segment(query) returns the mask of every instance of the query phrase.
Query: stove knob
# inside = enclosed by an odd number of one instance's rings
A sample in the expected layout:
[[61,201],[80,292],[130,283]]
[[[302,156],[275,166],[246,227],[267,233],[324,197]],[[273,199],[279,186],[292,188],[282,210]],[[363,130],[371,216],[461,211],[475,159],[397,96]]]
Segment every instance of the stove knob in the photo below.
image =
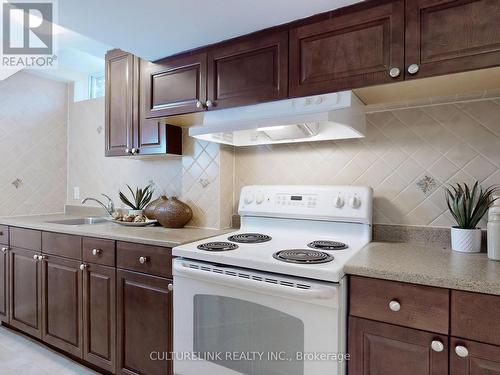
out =
[[251,204],[254,200],[254,194],[250,193],[249,193],[245,195],[244,202],[246,204]]
[[351,207],[356,209],[360,207],[361,203],[360,199],[355,195],[349,199],[349,203],[350,207]]
[[342,208],[344,204],[344,199],[338,194],[336,198],[334,200],[334,206],[337,208]]
[[256,203],[258,204],[262,204],[264,200],[264,194],[262,192],[258,192],[260,193],[257,193],[256,198]]

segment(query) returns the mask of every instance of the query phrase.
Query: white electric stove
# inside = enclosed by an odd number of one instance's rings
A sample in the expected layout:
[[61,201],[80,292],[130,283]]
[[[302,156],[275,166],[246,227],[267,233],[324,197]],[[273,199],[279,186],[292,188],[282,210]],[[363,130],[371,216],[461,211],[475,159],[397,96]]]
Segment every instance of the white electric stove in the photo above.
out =
[[372,207],[372,189],[367,187],[347,186],[247,186],[242,189],[239,204],[241,227],[238,231],[173,248],[173,255],[180,257],[174,260],[173,270],[175,290],[174,295],[174,373],[180,375],[286,375],[332,375],[345,373],[346,309],[347,290],[342,266],[371,239]]

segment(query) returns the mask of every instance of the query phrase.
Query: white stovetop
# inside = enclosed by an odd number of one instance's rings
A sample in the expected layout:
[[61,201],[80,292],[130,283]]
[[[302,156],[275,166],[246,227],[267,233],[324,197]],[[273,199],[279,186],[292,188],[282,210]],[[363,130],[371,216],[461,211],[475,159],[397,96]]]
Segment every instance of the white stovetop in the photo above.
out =
[[[343,268],[345,263],[358,251],[370,241],[371,229],[369,225],[346,223],[281,219],[267,219],[259,218],[256,223],[243,223],[242,228],[234,232],[179,246],[173,249],[173,255],[191,259],[227,265],[300,277],[333,282],[338,282],[344,275]],[[334,256],[334,260],[328,263],[316,264],[301,264],[289,263],[274,259],[273,254],[279,250],[292,249],[308,249],[307,244],[315,240],[328,240],[346,243],[349,247],[344,250],[329,251],[321,250]],[[244,244],[238,243],[238,249],[224,252],[211,252],[197,249],[198,245],[208,242],[217,241],[228,241],[228,236],[240,233],[257,233],[266,234],[272,237],[272,241],[256,244]]]

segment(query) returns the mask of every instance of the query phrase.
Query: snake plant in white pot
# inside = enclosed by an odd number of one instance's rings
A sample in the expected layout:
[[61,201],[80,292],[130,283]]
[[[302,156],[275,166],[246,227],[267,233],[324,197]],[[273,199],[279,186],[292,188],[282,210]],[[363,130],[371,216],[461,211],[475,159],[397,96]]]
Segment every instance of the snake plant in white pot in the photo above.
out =
[[452,249],[456,251],[473,253],[481,251],[481,229],[476,227],[479,222],[487,212],[494,202],[493,193],[498,190],[498,186],[491,186],[483,190],[477,181],[471,190],[467,184],[456,184],[456,186],[445,187],[447,204],[449,209],[458,225],[451,228],[451,235]]

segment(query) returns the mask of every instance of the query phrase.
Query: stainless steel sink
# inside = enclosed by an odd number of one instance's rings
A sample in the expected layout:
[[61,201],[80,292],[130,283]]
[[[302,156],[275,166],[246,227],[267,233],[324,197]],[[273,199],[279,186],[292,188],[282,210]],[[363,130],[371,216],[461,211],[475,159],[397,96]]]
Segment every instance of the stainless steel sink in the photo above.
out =
[[66,219],[50,221],[46,222],[52,224],[75,225],[90,225],[102,223],[106,221],[106,219],[102,217],[87,217],[85,218],[80,218]]

